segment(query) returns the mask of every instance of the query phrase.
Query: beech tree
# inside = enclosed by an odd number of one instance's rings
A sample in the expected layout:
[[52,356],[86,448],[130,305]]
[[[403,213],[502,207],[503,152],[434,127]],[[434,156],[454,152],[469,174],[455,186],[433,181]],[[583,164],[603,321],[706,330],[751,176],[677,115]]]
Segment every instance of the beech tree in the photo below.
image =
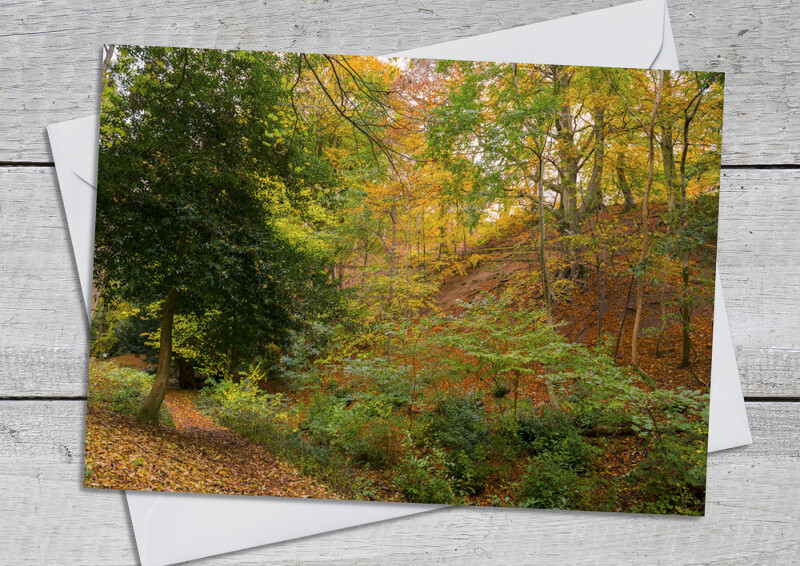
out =
[[648,135],[648,176],[642,200],[642,241],[638,267],[639,274],[637,281],[636,312],[632,340],[631,364],[638,367],[638,341],[643,309],[643,283],[641,271],[648,256],[650,231],[649,222],[649,200],[654,174],[654,163],[655,159],[654,150],[654,126],[663,84],[663,71],[658,71],[654,102],[647,131]]

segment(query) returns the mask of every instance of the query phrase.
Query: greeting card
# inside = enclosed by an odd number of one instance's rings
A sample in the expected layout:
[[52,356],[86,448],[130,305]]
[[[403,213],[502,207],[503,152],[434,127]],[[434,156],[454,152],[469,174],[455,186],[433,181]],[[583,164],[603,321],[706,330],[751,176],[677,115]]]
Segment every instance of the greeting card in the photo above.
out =
[[719,74],[545,65],[118,46],[107,58],[100,128],[92,335],[85,486],[120,489],[684,514],[703,514],[722,107],[722,78]]

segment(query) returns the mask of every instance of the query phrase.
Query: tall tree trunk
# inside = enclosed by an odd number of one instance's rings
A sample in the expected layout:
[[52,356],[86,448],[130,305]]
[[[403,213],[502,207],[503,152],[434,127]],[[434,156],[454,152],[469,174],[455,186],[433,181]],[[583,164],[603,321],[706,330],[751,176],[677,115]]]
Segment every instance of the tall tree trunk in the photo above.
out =
[[623,213],[632,210],[636,208],[636,203],[626,176],[625,169],[626,165],[625,164],[623,155],[621,153],[616,164],[616,172],[617,174],[619,187],[624,197]]
[[421,249],[421,215],[417,213],[415,223],[415,232],[414,230],[416,253],[417,259],[415,265],[419,265],[419,260]]
[[[564,209],[564,216],[563,223],[567,230],[573,234],[577,234],[579,225],[579,215],[577,203],[577,183],[579,168],[579,157],[575,142],[575,121],[569,101],[565,100],[562,105],[556,123],[556,127],[560,143],[558,149],[563,171],[562,182],[562,202]],[[558,93],[566,93],[570,86],[572,75],[561,68],[553,67],[553,75],[558,85]]]
[[546,392],[547,392],[549,401],[552,407],[556,410],[560,410],[560,403],[556,394],[555,389],[552,382],[549,378],[545,378]]
[[661,307],[661,325],[656,338],[655,349],[655,358],[661,358],[661,346],[664,334],[667,328],[667,324],[666,295],[667,281],[669,270],[669,264],[668,257],[665,255],[662,275],[661,294],[660,309]]
[[589,214],[603,208],[604,206],[602,188],[602,182],[605,151],[605,123],[604,108],[599,108],[592,112],[594,123],[594,134],[595,138],[593,167],[587,190],[587,200],[585,203],[585,213]]
[[[389,320],[393,321],[393,313],[394,287],[395,265],[396,230],[397,212],[397,208],[394,203],[391,208],[392,234],[390,255],[389,276],[389,293],[388,298]],[[391,357],[391,350],[392,342],[391,338],[392,334],[390,332],[387,336],[387,357]]]
[[[681,255],[682,278],[681,307],[682,347],[679,367],[683,368],[690,366],[691,337],[690,332],[691,306],[689,302],[689,258],[688,251],[683,251]],[[687,206],[687,187],[688,181],[686,173],[686,164],[689,142],[689,131],[691,122],[696,114],[703,97],[702,90],[698,95],[693,108],[687,109],[684,119],[683,132],[683,146],[680,161],[680,184],[681,192],[680,196],[681,216],[681,221],[685,223],[685,218]]]
[[579,221],[579,217],[577,191],[578,167],[577,159],[568,159],[566,166],[567,168],[567,174],[564,185],[565,189],[564,197],[565,215],[566,222],[569,233],[576,235],[578,234]]
[[444,203],[440,203],[439,206],[438,225],[439,231],[439,239],[437,256],[437,260],[441,261],[443,253],[446,249],[447,241],[447,231],[446,229],[448,221],[446,217],[447,213],[446,207]]
[[[567,233],[573,236],[579,234],[580,217],[578,207],[578,188],[579,158],[575,143],[575,123],[569,102],[565,101],[562,106],[560,114],[556,123],[560,142],[559,149],[562,166],[562,202],[564,210],[563,227]],[[579,266],[569,240],[565,240],[564,247],[564,252],[568,260],[568,267],[564,276],[576,280],[579,275]],[[559,83],[561,92],[567,92],[571,79],[571,74],[559,72]]]
[[675,170],[675,162],[673,150],[672,129],[671,123],[662,125],[661,149],[666,188],[667,189],[668,211],[674,210],[675,204],[675,192],[674,188]]
[[[539,154],[539,167],[537,185],[538,208],[539,218],[539,238],[540,242],[539,251],[546,311],[546,321],[548,325],[553,325],[551,291],[547,263],[545,244],[546,242],[546,231],[544,217],[544,200],[543,195],[544,173],[544,147],[540,156]],[[545,376],[545,382],[546,390],[551,406],[556,410],[560,410],[560,403],[557,396],[552,382],[549,378]],[[514,409],[516,414],[516,396]]]
[[538,207],[539,219],[540,261],[546,312],[546,319],[548,326],[553,324],[551,301],[551,294],[545,247],[546,239],[546,232],[544,218],[543,187],[543,154],[539,161],[539,176],[537,184]]
[[654,125],[660,99],[663,82],[663,71],[658,71],[658,80],[653,108],[650,121],[648,134],[649,140],[648,167],[648,177],[643,197],[642,208],[642,247],[637,268],[638,272],[636,311],[632,338],[631,353],[631,362],[632,366],[638,366],[638,345],[643,307],[643,299],[644,283],[641,271],[647,258],[649,245],[649,224],[648,220],[649,212],[648,208],[650,191],[654,175]]
[[412,210],[410,190],[406,190],[407,201],[406,204],[407,208],[406,217],[406,245],[404,265],[405,300],[404,313],[407,320],[411,315],[410,302],[410,280],[409,265],[411,246],[411,226]]
[[425,227],[424,208],[420,217],[421,230],[422,250],[422,265],[426,267],[426,240]]
[[682,259],[682,285],[684,296],[682,300],[680,312],[681,316],[682,336],[682,342],[681,359],[679,367],[684,368],[690,366],[691,337],[689,333],[691,312],[690,305],[687,296],[689,285],[689,268],[687,259]]
[[608,263],[608,250],[603,248],[601,252],[596,252],[597,289],[598,309],[598,320],[596,345],[600,344],[602,338],[606,305],[605,299],[606,289],[606,275],[603,267]]
[[[675,208],[675,196],[674,192],[675,178],[675,160],[673,150],[674,143],[672,133],[673,121],[671,117],[667,116],[662,116],[660,121],[662,132],[660,143],[662,154],[662,160],[665,177],[665,181],[667,192],[668,210],[671,211]],[[669,70],[665,70],[662,91],[668,94],[671,92],[671,74]]]
[[160,333],[158,363],[154,383],[139,412],[137,418],[140,422],[157,425],[160,408],[165,396],[169,379],[172,350],[172,337],[174,316],[177,304],[179,293],[175,287],[169,287],[162,311],[162,317]]

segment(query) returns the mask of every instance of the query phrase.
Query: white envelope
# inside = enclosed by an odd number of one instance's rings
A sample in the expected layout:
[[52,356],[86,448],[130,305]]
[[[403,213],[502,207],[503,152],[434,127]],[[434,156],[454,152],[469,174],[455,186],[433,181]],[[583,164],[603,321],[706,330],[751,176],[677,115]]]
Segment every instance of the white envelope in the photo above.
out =
[[[433,510],[443,506],[376,502],[361,502],[146,492],[126,492],[141,564],[148,566],[164,565]],[[678,69],[678,63],[665,0],[643,0],[635,3],[393,54],[411,57],[507,61],[642,68]],[[98,116],[93,116],[47,126],[87,311],[90,315],[98,139]],[[709,443],[710,452],[752,443],[720,281],[717,271],[714,322]]]

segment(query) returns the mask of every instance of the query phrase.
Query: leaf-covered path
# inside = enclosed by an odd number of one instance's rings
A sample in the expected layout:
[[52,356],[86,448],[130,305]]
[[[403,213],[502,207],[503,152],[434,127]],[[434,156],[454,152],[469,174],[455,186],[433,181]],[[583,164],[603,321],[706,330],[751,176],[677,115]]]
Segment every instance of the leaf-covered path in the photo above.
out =
[[208,437],[233,438],[238,436],[228,429],[219,425],[210,418],[199,411],[197,407],[198,392],[190,390],[169,389],[164,400],[172,415],[177,430],[187,433],[197,433]]
[[171,390],[166,399],[175,421],[176,429],[156,428],[139,423],[134,418],[89,405],[87,418],[85,487],[136,490],[217,493],[336,499],[337,495],[315,480],[302,475],[289,464],[277,458],[259,446],[218,425],[196,409],[196,392]]

